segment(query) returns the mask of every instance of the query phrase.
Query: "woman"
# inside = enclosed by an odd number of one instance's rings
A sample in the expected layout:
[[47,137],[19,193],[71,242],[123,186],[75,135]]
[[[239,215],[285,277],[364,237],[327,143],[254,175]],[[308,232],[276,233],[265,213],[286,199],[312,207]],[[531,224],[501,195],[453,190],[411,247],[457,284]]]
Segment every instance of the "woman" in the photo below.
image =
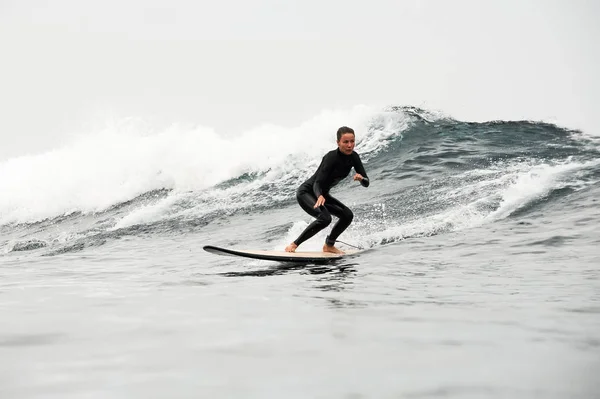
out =
[[349,208],[329,194],[329,190],[347,176],[353,166],[356,173],[353,178],[365,187],[369,187],[369,181],[359,156],[354,150],[355,142],[354,129],[344,126],[337,130],[337,142],[338,148],[329,152],[324,156],[320,165],[314,174],[297,189],[297,199],[300,205],[307,213],[316,218],[300,235],[299,237],[284,249],[288,252],[294,252],[301,243],[307,240],[326,227],[331,223],[333,215],[339,218],[325,242],[322,251],[343,254],[343,252],[334,246],[338,236],[352,223],[353,213]]

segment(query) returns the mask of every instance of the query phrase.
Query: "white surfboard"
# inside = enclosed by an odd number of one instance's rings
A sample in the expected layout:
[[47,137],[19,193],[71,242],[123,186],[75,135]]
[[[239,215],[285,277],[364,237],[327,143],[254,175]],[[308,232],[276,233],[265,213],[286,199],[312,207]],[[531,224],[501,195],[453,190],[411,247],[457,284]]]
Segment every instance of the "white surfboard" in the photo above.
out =
[[338,254],[326,252],[310,251],[302,251],[292,252],[280,251],[258,250],[237,250],[208,245],[206,245],[202,249],[214,254],[229,256],[236,256],[256,259],[277,261],[305,263],[320,263],[338,260],[350,255],[354,255],[361,251],[355,250],[344,250],[345,254]]

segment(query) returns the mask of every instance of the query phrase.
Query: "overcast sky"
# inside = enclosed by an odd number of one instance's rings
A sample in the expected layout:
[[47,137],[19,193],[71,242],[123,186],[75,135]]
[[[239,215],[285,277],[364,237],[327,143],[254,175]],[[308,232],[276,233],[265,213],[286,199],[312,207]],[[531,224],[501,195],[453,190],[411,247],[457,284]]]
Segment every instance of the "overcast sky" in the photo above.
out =
[[327,109],[360,105],[413,105],[440,111],[460,119],[473,120],[500,119],[546,120],[600,135],[600,77],[600,7],[595,0],[528,0],[474,1],[366,0],[232,0],[210,1],[174,0],[52,0],[0,0],[0,159],[49,149],[60,145],[67,137],[102,123],[109,118],[140,117],[158,124],[180,123],[199,124],[227,134],[268,123],[295,126]]

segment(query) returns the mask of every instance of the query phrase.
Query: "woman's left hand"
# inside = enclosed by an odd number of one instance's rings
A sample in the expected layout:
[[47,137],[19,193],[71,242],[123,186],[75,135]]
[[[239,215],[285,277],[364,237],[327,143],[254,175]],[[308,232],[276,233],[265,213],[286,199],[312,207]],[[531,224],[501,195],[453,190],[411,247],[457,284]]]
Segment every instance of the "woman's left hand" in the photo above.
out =
[[356,173],[353,178],[353,180],[357,181],[356,180],[362,181],[363,180],[363,176],[361,175],[362,174]]

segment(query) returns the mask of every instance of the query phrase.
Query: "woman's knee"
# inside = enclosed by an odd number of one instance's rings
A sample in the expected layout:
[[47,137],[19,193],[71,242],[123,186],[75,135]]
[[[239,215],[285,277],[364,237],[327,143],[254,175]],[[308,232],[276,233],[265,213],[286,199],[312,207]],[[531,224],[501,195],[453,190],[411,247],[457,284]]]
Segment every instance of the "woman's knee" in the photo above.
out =
[[343,214],[344,219],[350,222],[353,220],[354,215],[352,211],[348,208],[345,208]]
[[317,219],[319,223],[320,224],[324,227],[328,226],[332,221],[332,218],[330,214],[322,212],[318,217]]

